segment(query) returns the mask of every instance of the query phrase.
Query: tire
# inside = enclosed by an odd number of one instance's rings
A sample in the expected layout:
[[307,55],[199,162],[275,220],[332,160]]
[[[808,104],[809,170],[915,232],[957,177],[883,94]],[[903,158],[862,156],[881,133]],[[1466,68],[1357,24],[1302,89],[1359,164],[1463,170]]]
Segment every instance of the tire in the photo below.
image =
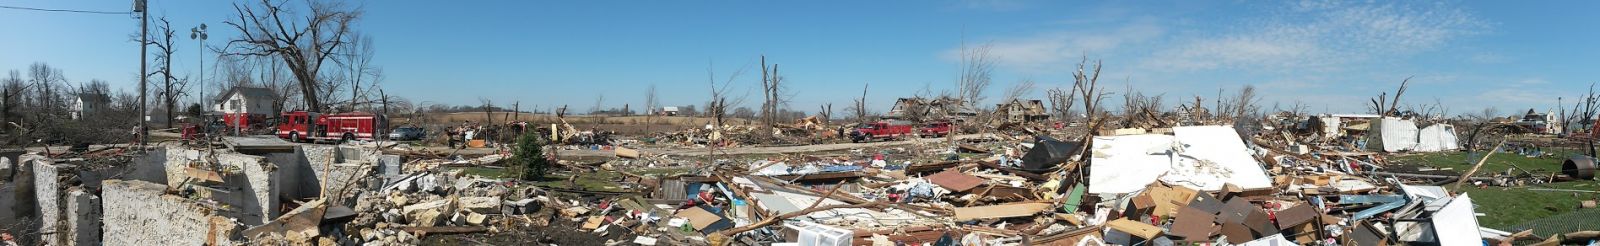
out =
[[354,134],[346,133],[341,137],[340,143],[346,143],[355,140]]
[[298,133],[299,132],[292,132],[289,134],[289,138],[291,142],[297,142],[295,143],[302,142]]

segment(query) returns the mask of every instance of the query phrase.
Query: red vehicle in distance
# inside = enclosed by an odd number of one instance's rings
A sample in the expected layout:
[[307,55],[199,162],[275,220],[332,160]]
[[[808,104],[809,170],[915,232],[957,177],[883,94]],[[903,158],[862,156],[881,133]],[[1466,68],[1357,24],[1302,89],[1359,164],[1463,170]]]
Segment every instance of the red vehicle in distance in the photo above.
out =
[[876,122],[865,123],[850,133],[852,142],[864,142],[882,139],[892,139],[907,136],[913,134],[913,127],[911,123],[903,121],[880,121]]
[[357,112],[326,114],[303,111],[291,111],[282,114],[282,122],[276,126],[276,136],[296,142],[373,140],[377,137],[379,129],[384,129],[386,122],[383,116],[365,112]]
[[948,135],[951,131],[952,123],[945,121],[937,121],[935,122],[927,123],[917,130],[918,136],[925,137],[940,137]]

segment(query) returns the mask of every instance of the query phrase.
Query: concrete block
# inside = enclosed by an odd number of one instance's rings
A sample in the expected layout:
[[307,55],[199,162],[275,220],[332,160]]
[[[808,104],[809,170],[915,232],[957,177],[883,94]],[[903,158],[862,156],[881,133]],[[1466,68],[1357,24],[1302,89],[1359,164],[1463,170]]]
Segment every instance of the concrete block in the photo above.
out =
[[446,198],[447,199],[442,199],[419,203],[402,207],[402,214],[407,214],[407,215],[425,210],[454,211],[455,209],[453,205],[452,199]]
[[466,220],[466,224],[475,226],[479,225],[483,225],[487,219],[487,215],[472,212],[468,212]]
[[68,193],[68,199],[70,202],[67,206],[68,218],[68,240],[66,245],[100,245],[101,239],[101,222],[102,218],[101,205],[101,201],[99,197],[79,189],[75,189]]
[[458,207],[462,210],[480,213],[493,213],[498,212],[499,206],[500,208],[501,199],[497,197],[461,197],[459,201]]
[[414,214],[412,220],[412,226],[438,226],[443,220],[443,213],[436,209],[427,209]]

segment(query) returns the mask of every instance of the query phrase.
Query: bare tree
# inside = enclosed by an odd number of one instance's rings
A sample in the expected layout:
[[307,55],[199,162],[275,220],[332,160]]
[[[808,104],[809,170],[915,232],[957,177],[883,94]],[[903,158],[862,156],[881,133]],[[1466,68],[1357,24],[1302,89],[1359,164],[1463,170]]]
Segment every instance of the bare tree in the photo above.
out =
[[831,122],[832,112],[832,103],[827,103],[819,106],[818,116],[825,126]]
[[1137,90],[1129,83],[1126,90],[1123,94],[1123,109],[1122,126],[1127,127],[1163,127],[1169,124],[1157,115],[1163,106],[1163,95],[1147,96]]
[[1050,89],[1046,91],[1047,97],[1051,104],[1052,111],[1056,114],[1058,119],[1065,121],[1070,120],[1072,116],[1071,113],[1077,91],[1077,85],[1067,90],[1063,90],[1059,87]]
[[1386,92],[1382,93],[1376,98],[1370,99],[1371,105],[1374,113],[1386,116],[1398,116],[1399,114],[1397,105],[1401,97],[1408,87],[1409,80],[1413,77],[1407,77],[1402,83],[1395,94],[1392,98],[1388,98]]
[[[1600,111],[1600,96],[1595,93],[1595,84],[1592,83],[1589,87],[1588,91],[1583,95],[1579,101],[1575,102],[1570,111],[1568,111],[1562,106],[1565,113],[1562,120],[1563,128],[1569,127],[1575,123],[1579,126],[1581,130],[1590,130],[1595,122],[1595,114]],[[1594,132],[1588,132],[1593,136]]]
[[36,112],[44,116],[59,114],[61,103],[60,92],[56,90],[61,88],[59,84],[65,83],[66,79],[63,72],[59,69],[42,62],[38,62],[30,65],[29,69],[30,81],[33,87],[37,88],[38,92],[35,96],[36,106]]
[[161,76],[162,84],[157,85],[157,98],[161,100],[162,106],[165,111],[165,128],[172,128],[180,97],[186,95],[187,79],[179,79],[174,75],[172,66],[173,54],[176,50],[174,39],[175,31],[171,29],[169,22],[165,16],[158,18],[155,35],[160,35],[154,38],[147,38],[149,45],[153,45],[156,49],[154,55],[158,66],[152,73],[145,76]]
[[713,68],[708,63],[708,83],[711,95],[711,99],[707,104],[706,110],[708,115],[714,118],[715,126],[720,127],[724,125],[724,119],[729,112],[729,105],[737,105],[741,104],[745,97],[730,98],[730,91],[733,83],[743,72],[743,70],[737,70],[728,76],[727,79],[719,84],[716,80]]
[[1096,60],[1091,71],[1086,69],[1087,57],[1085,56],[1082,61],[1078,64],[1077,69],[1074,73],[1074,91],[1079,92],[1079,98],[1081,98],[1085,113],[1087,117],[1086,122],[1092,123],[1100,117],[1096,116],[1102,114],[1100,107],[1100,103],[1105,95],[1109,95],[1098,84],[1098,80],[1103,62]]
[[984,91],[990,86],[992,74],[996,61],[995,57],[990,52],[992,44],[985,44],[970,50],[967,49],[963,40],[961,58],[961,67],[960,78],[958,81],[960,104],[966,106],[976,108],[979,103],[984,99]]
[[1031,79],[1025,79],[1014,84],[1006,90],[1002,102],[1004,103],[1008,103],[1013,100],[1019,99],[1035,89],[1035,82]]
[[864,122],[868,116],[869,112],[866,106],[867,94],[868,88],[870,84],[864,84],[861,96],[855,100],[854,100],[853,104],[849,109],[855,116],[855,121]]
[[238,18],[223,22],[238,30],[242,34],[228,42],[222,53],[235,56],[279,57],[298,82],[306,107],[313,112],[320,112],[324,107],[323,102],[317,97],[322,65],[343,45],[347,45],[352,24],[362,15],[359,9],[347,9],[338,2],[324,2],[308,0],[307,13],[303,16],[298,16],[295,10],[288,7],[287,1],[261,0],[256,4],[234,3]]
[[604,94],[602,93],[597,95],[594,106],[590,110],[589,115],[597,115],[602,113],[605,109],[603,106],[605,98]]
[[23,96],[31,85],[24,82],[18,70],[10,70],[7,77],[0,81],[0,90],[4,90],[0,95],[0,113],[0,124],[6,124],[0,128],[0,132],[10,132],[11,128],[8,124],[18,119],[20,115],[18,115],[16,111],[24,100]]
[[[344,79],[348,84],[351,94],[348,102],[352,111],[359,105],[369,104],[372,92],[376,90],[377,84],[382,75],[382,69],[374,66],[372,60],[376,53],[373,43],[373,39],[368,35],[353,33],[349,35],[351,42],[347,45],[342,46],[343,59],[335,59],[335,61],[345,66],[348,73]],[[368,90],[362,90],[365,84]]]
[[770,130],[777,122],[789,120],[781,111],[785,109],[793,95],[784,94],[787,89],[783,84],[784,80],[779,73],[778,64],[772,64],[769,68],[766,63],[764,54],[760,60],[763,70],[762,84],[764,101],[761,110],[761,118],[764,130],[762,134],[770,134],[774,131]]
[[1234,97],[1224,100],[1219,106],[1220,116],[1230,118],[1236,120],[1251,116],[1260,110],[1259,103],[1260,99],[1256,92],[1254,85],[1244,85],[1241,89]]
[[653,115],[659,107],[661,107],[657,97],[657,92],[656,85],[652,84],[647,87],[646,94],[644,98],[645,113]]

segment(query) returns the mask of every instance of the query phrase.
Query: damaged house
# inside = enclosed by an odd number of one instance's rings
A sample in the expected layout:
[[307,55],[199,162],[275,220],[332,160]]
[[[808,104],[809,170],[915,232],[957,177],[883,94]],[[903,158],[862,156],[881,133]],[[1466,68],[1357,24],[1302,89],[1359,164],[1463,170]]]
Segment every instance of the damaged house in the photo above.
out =
[[964,104],[960,99],[952,97],[941,97],[930,99],[919,97],[913,97],[911,98],[899,98],[884,118],[917,121],[929,119],[944,119],[948,118],[958,120],[962,120],[977,115],[976,111]]
[[996,123],[1022,123],[1043,121],[1049,119],[1049,115],[1048,111],[1041,100],[1012,99],[1009,102],[998,104],[995,110]]

